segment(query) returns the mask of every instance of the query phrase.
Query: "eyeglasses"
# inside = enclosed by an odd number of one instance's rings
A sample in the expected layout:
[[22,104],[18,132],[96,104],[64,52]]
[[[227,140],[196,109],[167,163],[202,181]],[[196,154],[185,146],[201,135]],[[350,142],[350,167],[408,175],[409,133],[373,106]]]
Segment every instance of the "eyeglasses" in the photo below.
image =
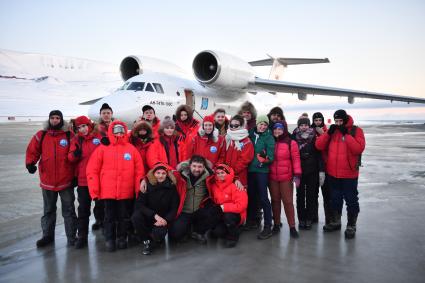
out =
[[125,132],[125,128],[121,125],[115,125],[113,128],[113,134],[117,134],[121,133],[124,134]]
[[230,124],[229,127],[235,129],[235,128],[239,128],[241,126],[238,124]]

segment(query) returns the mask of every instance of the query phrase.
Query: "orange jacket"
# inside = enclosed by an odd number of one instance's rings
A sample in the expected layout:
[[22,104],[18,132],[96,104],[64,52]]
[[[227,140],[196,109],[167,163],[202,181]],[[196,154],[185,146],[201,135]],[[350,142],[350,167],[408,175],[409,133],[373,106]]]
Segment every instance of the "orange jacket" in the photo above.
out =
[[115,124],[119,124],[123,125],[127,133],[127,127],[125,123],[116,120],[110,126],[108,130],[108,136],[111,143],[109,146],[101,145],[94,151],[89,160],[86,171],[89,190],[92,199],[113,199],[117,200],[126,199],[131,199],[138,195],[140,187],[140,182],[145,174],[143,163],[139,153],[135,147],[128,142],[128,136],[126,135],[119,139],[111,133]]

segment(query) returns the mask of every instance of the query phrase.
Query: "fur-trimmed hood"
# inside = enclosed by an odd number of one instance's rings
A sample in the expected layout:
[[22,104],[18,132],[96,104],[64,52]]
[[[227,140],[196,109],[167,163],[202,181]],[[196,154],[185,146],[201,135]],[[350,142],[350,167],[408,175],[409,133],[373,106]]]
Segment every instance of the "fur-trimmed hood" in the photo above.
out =
[[152,139],[153,137],[152,127],[150,123],[144,120],[142,120],[135,123],[131,132],[131,136],[134,137],[139,138],[138,132],[143,129],[145,129],[147,132],[148,138]]
[[240,106],[240,107],[238,111],[238,115],[243,115],[241,114],[245,111],[249,111],[252,115],[252,119],[254,119],[254,121],[257,117],[257,111],[255,107],[251,102],[247,101]]
[[[153,186],[157,185],[158,184],[156,179],[154,175],[154,172],[155,168],[153,168],[147,173],[146,177],[149,183]],[[167,176],[170,180],[172,184],[177,185],[177,180],[172,171],[171,170],[167,170]]]
[[191,121],[193,118],[193,111],[191,107],[187,105],[184,104],[179,106],[176,111],[176,117],[177,121],[181,121],[180,119],[180,115],[182,111],[183,111],[187,112],[188,116],[188,117],[187,121]]
[[[215,126],[214,129],[212,133],[212,140],[213,142],[217,142],[219,138],[219,132],[217,128]],[[198,133],[200,137],[207,137],[205,131],[201,126],[198,130]]]
[[[58,130],[61,130],[65,132],[68,131],[73,131],[70,128],[70,126],[68,122],[64,120],[63,122],[63,126]],[[41,128],[45,131],[51,130],[48,128],[50,127],[49,120],[48,120],[43,123],[43,128]]]
[[[185,160],[177,165],[176,170],[185,176],[189,176],[190,172],[190,169],[189,160]],[[213,174],[213,165],[210,161],[206,159],[206,165],[207,163],[206,169],[206,173],[203,174],[203,177],[205,174],[205,178]]]

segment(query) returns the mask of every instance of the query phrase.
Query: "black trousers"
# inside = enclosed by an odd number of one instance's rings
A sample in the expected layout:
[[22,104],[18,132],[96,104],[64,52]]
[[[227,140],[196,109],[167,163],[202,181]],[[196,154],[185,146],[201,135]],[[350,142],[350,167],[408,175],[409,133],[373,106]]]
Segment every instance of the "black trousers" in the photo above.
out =
[[298,221],[312,221],[318,212],[318,203],[317,198],[318,200],[319,182],[319,171],[307,174],[302,174],[300,186],[297,189],[296,197],[297,207]]
[[130,222],[129,207],[133,201],[132,199],[120,200],[105,199],[103,202],[105,206],[105,212],[104,231],[105,237],[107,241],[114,240],[117,238],[126,238],[128,229]]
[[141,241],[149,240],[153,240],[157,242],[160,242],[164,240],[168,230],[167,226],[154,226],[155,220],[153,219],[149,219],[139,210],[135,210],[131,217],[131,221],[135,230]]
[[236,241],[239,239],[239,226],[241,219],[239,214],[235,213],[223,213],[221,218],[218,223],[212,230],[213,233],[218,237]]
[[60,196],[62,207],[62,215],[64,219],[64,223],[66,236],[70,239],[75,238],[76,230],[76,223],[77,219],[75,211],[74,201],[75,201],[74,189],[75,188],[71,187],[60,191],[54,191],[42,189],[43,203],[43,215],[41,218],[41,225],[43,232],[43,236],[53,237],[55,236],[56,216],[57,204],[58,195]]
[[78,196],[78,214],[77,223],[78,237],[81,238],[86,238],[88,235],[89,223],[89,219],[91,214],[90,209],[91,211],[91,199],[88,188],[87,186],[78,186],[77,190]]
[[93,212],[96,222],[98,222],[103,223],[105,218],[105,209],[104,200],[97,200],[95,201],[95,205],[93,211]]
[[182,212],[171,224],[169,228],[169,237],[174,240],[178,241],[180,240],[191,231],[193,225],[193,231],[200,234],[205,234],[209,230],[216,226],[220,220],[222,212],[220,207],[211,204],[199,209],[193,213],[186,213]]
[[330,176],[326,175],[325,181],[322,187],[321,188],[323,200],[323,205],[324,209],[325,219],[326,224],[329,224],[331,218],[332,212],[332,204],[331,189],[329,183],[329,177]]

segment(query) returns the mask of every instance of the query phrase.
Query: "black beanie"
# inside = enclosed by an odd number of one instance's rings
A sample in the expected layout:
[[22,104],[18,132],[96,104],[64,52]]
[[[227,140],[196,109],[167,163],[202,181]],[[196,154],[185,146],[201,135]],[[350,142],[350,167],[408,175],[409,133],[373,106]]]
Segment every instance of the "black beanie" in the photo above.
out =
[[298,127],[303,124],[305,124],[309,126],[310,126],[310,119],[306,117],[303,117],[299,118],[297,123]]
[[108,109],[112,111],[110,112],[113,112],[112,108],[106,103],[103,103],[103,104],[100,109],[100,112],[102,112],[102,110]]
[[337,110],[334,114],[334,119],[342,119],[344,121],[344,125],[348,120],[348,116],[345,110],[339,109],[341,110]]
[[314,113],[312,117],[313,121],[315,120],[313,119],[319,118],[323,119],[321,120],[324,121],[324,117],[322,113],[321,112],[317,112],[315,113]]
[[56,115],[60,117],[61,121],[63,121],[63,115],[61,111],[59,110],[52,110],[49,114],[49,118],[54,115]]
[[149,105],[144,105],[142,108],[142,113],[143,113],[148,110],[153,110],[155,114],[155,111],[153,107]]

